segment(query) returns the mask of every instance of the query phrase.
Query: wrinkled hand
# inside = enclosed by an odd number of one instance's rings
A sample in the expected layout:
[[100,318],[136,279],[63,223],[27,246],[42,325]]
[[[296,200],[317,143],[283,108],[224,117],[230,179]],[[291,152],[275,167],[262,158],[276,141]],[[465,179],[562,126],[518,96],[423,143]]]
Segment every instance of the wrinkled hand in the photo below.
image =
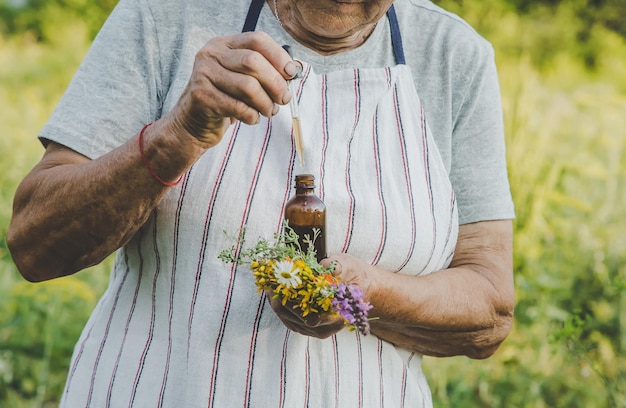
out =
[[[271,306],[277,315],[285,325],[291,330],[299,333],[305,335],[323,339],[335,334],[346,327],[344,319],[339,316],[334,316],[328,313],[312,313],[305,317],[301,317],[301,312],[299,308],[293,308],[293,303],[287,303],[284,307],[279,299],[272,299],[272,291],[266,291],[266,295],[270,302]],[[349,283],[359,285],[364,292],[367,300],[367,287],[370,280],[367,274],[373,267],[350,255],[344,254],[336,254],[321,261],[321,264],[326,267],[330,267],[331,263],[335,265],[334,275],[340,278],[344,283],[349,284]]]
[[294,76],[296,72],[295,65],[286,51],[264,32],[249,32],[231,36],[219,37],[210,40],[196,55],[193,69],[190,80],[171,114],[178,128],[186,132],[200,141],[208,148],[218,144],[227,128],[236,120],[249,124],[257,123],[262,115],[269,117],[278,113],[278,105],[287,104],[291,98],[286,80]]
[[286,327],[295,332],[305,335],[322,339],[329,337],[343,329],[345,326],[344,319],[339,316],[334,316],[329,313],[311,313],[305,317],[301,317],[301,310],[298,308],[293,308],[294,302],[288,302],[283,306],[280,299],[272,299],[272,291],[266,291],[266,295],[274,311]]
[[343,253],[338,254],[334,254],[325,259],[320,262],[322,266],[327,267],[334,265],[334,270],[333,274],[346,284],[353,284],[359,286],[365,295],[365,300],[369,300],[367,296],[370,286],[374,284],[374,279],[377,275],[375,269],[375,267],[351,255]]

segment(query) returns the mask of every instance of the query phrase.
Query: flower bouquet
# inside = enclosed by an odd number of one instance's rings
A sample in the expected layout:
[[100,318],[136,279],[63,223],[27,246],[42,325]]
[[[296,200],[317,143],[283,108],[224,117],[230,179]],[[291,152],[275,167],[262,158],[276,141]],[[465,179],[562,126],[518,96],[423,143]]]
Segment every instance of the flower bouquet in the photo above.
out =
[[306,236],[301,240],[308,248],[301,248],[299,236],[285,223],[284,232],[275,234],[272,241],[260,237],[255,246],[244,248],[245,230],[235,238],[236,244],[222,251],[217,257],[224,262],[248,265],[254,277],[257,291],[270,291],[274,299],[280,299],[283,305],[292,304],[295,309],[299,309],[303,317],[313,313],[329,313],[341,316],[351,330],[357,330],[364,335],[368,335],[370,330],[368,312],[373,306],[363,300],[364,294],[358,286],[341,282],[333,273],[335,264],[328,268],[321,265],[317,260],[313,243],[319,234],[319,230],[314,230],[314,237]]

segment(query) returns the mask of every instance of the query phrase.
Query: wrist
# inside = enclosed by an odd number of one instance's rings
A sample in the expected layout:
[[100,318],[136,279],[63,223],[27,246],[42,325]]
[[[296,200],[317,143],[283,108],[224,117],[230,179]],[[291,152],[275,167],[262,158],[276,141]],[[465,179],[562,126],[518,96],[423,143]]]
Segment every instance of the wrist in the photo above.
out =
[[146,124],[139,133],[137,139],[138,149],[144,166],[154,179],[164,186],[169,187],[177,185],[182,179],[184,174],[198,159],[206,150],[196,139],[176,130],[167,120],[162,119],[153,123]]
[[218,117],[207,117],[205,113],[191,106],[186,107],[177,105],[172,112],[162,119],[167,121],[169,131],[182,139],[181,142],[186,144],[190,143],[204,150],[206,150],[218,144],[221,140],[228,127],[235,121],[230,118]]
[[144,126],[139,133],[138,140],[138,147],[140,154],[142,160],[148,170],[157,181],[164,186],[168,187],[172,187],[178,185],[184,176],[180,175],[178,179],[172,182],[163,180],[152,167],[144,151],[143,146],[143,138],[146,130],[152,123],[152,122],[145,125]]

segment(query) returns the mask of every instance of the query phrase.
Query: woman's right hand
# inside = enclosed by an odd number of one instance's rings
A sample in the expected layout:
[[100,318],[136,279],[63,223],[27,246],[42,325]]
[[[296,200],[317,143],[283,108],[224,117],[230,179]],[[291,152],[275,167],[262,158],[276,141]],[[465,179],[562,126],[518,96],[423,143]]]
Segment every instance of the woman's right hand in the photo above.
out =
[[238,120],[250,125],[257,123],[261,115],[271,117],[277,113],[280,105],[286,105],[291,99],[286,80],[294,76],[296,72],[296,67],[288,53],[268,35],[262,32],[248,32],[231,36],[217,37],[211,40],[197,53],[191,77],[176,106],[169,115],[180,129],[199,140],[208,148],[218,144],[229,125]]
[[[39,281],[69,275],[99,262],[131,239],[148,218],[169,187],[156,179],[153,174],[168,182],[178,179],[210,148],[220,142],[225,131],[235,119],[250,124],[257,123],[260,114],[270,116],[277,113],[277,105],[290,101],[286,80],[295,74],[295,66],[288,53],[265,33],[256,32],[212,39],[198,52],[190,80],[173,110],[145,130],[140,149],[137,136],[124,135],[128,142],[94,160],[60,144],[50,142],[41,160],[20,184],[15,194],[13,214],[6,239],[15,263],[26,280]],[[147,169],[143,159],[149,161],[151,170]]]

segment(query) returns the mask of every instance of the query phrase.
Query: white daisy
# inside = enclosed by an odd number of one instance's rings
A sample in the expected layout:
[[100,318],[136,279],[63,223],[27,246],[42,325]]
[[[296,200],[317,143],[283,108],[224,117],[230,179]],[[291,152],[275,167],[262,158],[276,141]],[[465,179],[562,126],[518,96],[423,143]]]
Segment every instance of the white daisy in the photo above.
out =
[[282,284],[289,288],[294,288],[300,285],[302,282],[299,276],[300,268],[294,268],[294,263],[288,260],[283,261],[277,262],[274,268],[275,275],[277,279],[278,284]]

